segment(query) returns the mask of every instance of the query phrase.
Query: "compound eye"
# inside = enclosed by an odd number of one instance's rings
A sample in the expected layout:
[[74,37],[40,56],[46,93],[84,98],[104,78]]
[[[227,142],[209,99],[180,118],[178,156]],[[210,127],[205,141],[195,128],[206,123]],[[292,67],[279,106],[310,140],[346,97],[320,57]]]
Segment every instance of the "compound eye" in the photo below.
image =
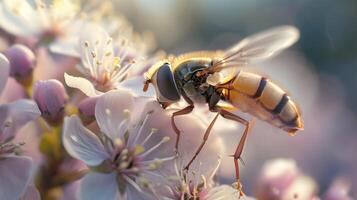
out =
[[177,101],[181,98],[180,97],[174,78],[174,77],[169,64],[167,63],[166,63],[159,68],[156,75],[156,79],[157,89],[159,93],[158,98],[162,100]]

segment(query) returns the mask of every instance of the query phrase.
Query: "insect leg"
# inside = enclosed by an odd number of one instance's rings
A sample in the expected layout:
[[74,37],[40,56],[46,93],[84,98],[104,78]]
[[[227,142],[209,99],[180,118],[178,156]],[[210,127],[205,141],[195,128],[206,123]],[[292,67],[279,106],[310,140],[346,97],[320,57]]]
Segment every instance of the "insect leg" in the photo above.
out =
[[212,121],[206,130],[204,135],[203,140],[199,147],[196,151],[194,155],[190,161],[189,162],[184,169],[187,170],[188,170],[190,166],[195,159],[198,155],[202,149],[206,142],[208,138],[212,128],[217,119],[219,115],[219,112]]
[[246,141],[249,131],[250,127],[251,127],[250,123],[246,120],[225,110],[221,109],[219,111],[222,117],[238,122],[244,125],[245,127],[244,132],[240,140],[235,152],[233,156],[234,158],[234,163],[235,167],[236,175],[237,186],[236,186],[239,191],[241,196],[243,195],[242,185],[240,181],[240,176],[238,160],[241,158],[241,155],[243,151],[244,145]]
[[175,123],[175,119],[174,121],[175,116],[178,116],[188,114],[192,111],[194,107],[192,103],[191,105],[190,105],[186,107],[181,110],[174,112],[171,117],[171,124],[176,134],[175,151],[177,154],[178,152],[178,147],[180,136],[180,131],[177,127]]

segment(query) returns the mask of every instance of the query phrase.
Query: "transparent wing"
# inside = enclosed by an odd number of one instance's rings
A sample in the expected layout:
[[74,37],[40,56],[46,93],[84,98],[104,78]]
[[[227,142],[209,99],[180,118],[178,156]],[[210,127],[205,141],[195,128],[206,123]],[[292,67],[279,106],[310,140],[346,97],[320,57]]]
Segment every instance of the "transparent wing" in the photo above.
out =
[[255,34],[244,39],[237,44],[228,49],[225,54],[225,62],[231,62],[245,60],[261,59],[265,59],[275,55],[281,51],[287,48],[293,44],[297,41],[299,37],[299,33],[298,29],[292,26],[279,26],[260,33]]
[[293,44],[297,41],[299,37],[299,33],[298,29],[293,26],[280,26],[250,36],[244,39],[235,45],[231,47],[226,50],[222,59],[216,61],[211,69],[210,68],[211,72],[219,73],[219,75],[212,75],[211,82],[215,84],[221,84],[226,82],[232,79],[238,72],[240,67],[246,66],[250,61],[266,59],[276,55],[283,50],[287,48]]

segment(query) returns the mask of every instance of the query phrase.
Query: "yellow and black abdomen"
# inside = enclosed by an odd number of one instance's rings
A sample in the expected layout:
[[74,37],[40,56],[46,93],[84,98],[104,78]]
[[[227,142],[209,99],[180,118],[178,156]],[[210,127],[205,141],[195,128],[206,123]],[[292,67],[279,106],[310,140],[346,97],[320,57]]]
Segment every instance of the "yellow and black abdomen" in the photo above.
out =
[[303,129],[303,124],[300,113],[294,101],[277,85],[266,78],[256,74],[242,71],[241,70],[231,82],[227,83],[228,89],[223,89],[223,94],[226,98],[226,100],[244,112],[250,113],[254,116],[286,131],[293,135],[298,130]]

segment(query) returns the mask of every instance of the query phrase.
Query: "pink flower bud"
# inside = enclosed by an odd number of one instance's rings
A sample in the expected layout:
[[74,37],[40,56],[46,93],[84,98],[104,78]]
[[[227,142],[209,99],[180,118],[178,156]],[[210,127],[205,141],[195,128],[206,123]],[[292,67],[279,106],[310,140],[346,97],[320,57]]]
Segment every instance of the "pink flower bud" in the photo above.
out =
[[294,160],[286,159],[277,159],[275,160],[269,161],[265,164],[261,173],[260,178],[258,185],[258,199],[270,200],[271,199],[281,199],[284,193],[300,174],[297,166]]
[[350,185],[349,181],[343,178],[337,178],[332,184],[327,191],[324,196],[324,200],[351,200],[353,199],[349,194],[351,185],[350,187]]
[[35,66],[36,59],[34,53],[27,47],[23,45],[17,44],[15,44],[9,48],[4,52],[5,56],[9,59],[10,65],[10,75],[18,80],[21,84],[26,84],[32,81],[32,73]]
[[42,81],[37,81],[34,87],[34,98],[37,103],[40,110],[42,114],[42,116],[48,123],[52,125],[56,125],[62,122],[64,116],[65,110],[65,104],[68,96],[62,83],[54,79]]
[[83,123],[88,124],[94,121],[95,119],[95,106],[97,101],[99,97],[88,97],[84,99],[79,103],[78,107],[81,119],[82,119]]

